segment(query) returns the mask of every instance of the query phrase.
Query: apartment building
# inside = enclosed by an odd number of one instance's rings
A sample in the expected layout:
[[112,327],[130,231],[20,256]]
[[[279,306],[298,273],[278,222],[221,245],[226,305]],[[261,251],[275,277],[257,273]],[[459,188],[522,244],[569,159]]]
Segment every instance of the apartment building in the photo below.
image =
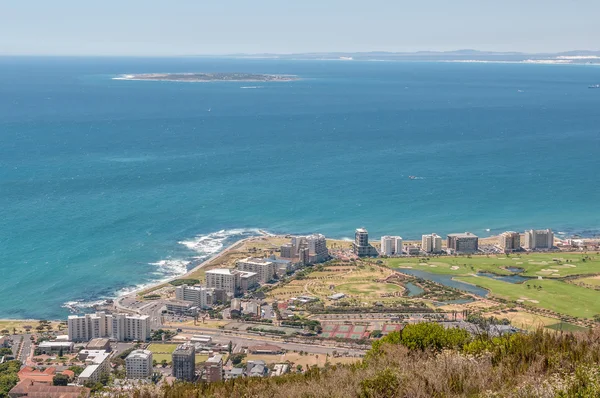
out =
[[470,232],[461,233],[449,234],[447,237],[447,247],[449,252],[454,253],[474,253],[478,251],[478,237]]
[[103,375],[108,375],[110,372],[110,353],[103,350],[81,350],[78,354],[78,359],[86,364],[85,368],[78,377],[77,382],[78,384],[82,385],[87,382],[94,383],[99,381]]
[[190,381],[194,381],[195,377],[195,346],[188,344],[183,344],[178,346],[172,354],[172,376],[179,380]]
[[523,247],[529,250],[548,250],[553,248],[554,244],[554,234],[551,229],[539,230],[532,230],[525,231],[524,238]]
[[520,234],[517,232],[511,231],[507,231],[499,235],[498,247],[504,251],[505,253],[517,251],[521,249],[521,243]]
[[376,256],[377,252],[375,248],[371,245],[369,243],[368,231],[363,228],[358,228],[355,232],[355,240],[353,243],[353,251],[357,256],[361,257],[372,256]]
[[276,273],[276,264],[268,259],[260,258],[256,258],[248,257],[248,258],[237,261],[236,265],[238,270],[243,271],[249,272],[256,273],[260,282],[265,283],[272,281]]
[[148,350],[134,350],[127,356],[125,360],[126,366],[126,375],[128,379],[143,379],[151,377],[153,372],[153,359],[152,352]]
[[403,242],[402,237],[396,236],[381,236],[381,245],[380,254],[388,256],[397,255],[401,255],[403,246],[402,243]]
[[175,292],[176,298],[177,300],[186,301],[192,302],[194,306],[205,309],[205,308],[209,308],[213,305],[214,297],[214,289],[206,287],[200,286],[189,286],[185,284],[180,286],[176,287]]
[[215,382],[223,380],[223,355],[214,355],[206,360],[204,364],[204,373],[203,378],[207,383]]
[[208,288],[219,289],[225,291],[228,295],[233,296],[239,293],[243,293],[257,286],[258,284],[258,274],[253,272],[236,270],[237,269],[215,269],[206,271],[206,284]]
[[430,234],[422,235],[421,250],[426,253],[440,253],[442,250],[442,237],[434,233]]
[[113,314],[107,314],[103,312],[98,312],[94,314],[87,314],[79,316],[75,315],[69,316],[67,322],[69,340],[79,342],[88,341],[94,338],[112,338],[121,341],[130,341],[134,340],[145,341],[150,338],[150,333],[149,316],[145,315]]

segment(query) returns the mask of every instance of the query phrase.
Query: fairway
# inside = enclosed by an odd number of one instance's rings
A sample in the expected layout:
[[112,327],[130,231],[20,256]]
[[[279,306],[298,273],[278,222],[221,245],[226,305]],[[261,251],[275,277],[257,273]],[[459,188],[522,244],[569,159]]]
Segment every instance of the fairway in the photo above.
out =
[[423,270],[428,272],[440,274],[461,275],[466,276],[481,271],[485,271],[508,275],[513,273],[506,268],[515,267],[523,269],[523,276],[542,276],[548,278],[557,278],[574,275],[596,274],[600,272],[600,255],[579,253],[559,253],[521,253],[508,256],[499,254],[487,255],[459,256],[443,256],[395,258],[383,260],[391,268],[411,268]]
[[595,315],[600,313],[600,293],[594,290],[584,288],[560,281],[546,279],[517,284],[509,283],[485,277],[466,276],[455,279],[488,289],[495,295],[518,303],[523,305],[549,309],[558,313],[583,318],[591,318]]
[[596,275],[597,276],[594,276],[579,278],[572,280],[572,282],[577,283],[582,283],[593,286],[597,286],[600,287],[600,276]]

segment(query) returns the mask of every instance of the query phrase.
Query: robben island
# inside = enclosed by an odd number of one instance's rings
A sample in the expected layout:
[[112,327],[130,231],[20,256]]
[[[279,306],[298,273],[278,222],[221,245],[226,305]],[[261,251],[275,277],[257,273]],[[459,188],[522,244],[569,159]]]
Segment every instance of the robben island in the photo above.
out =
[[[73,315],[62,321],[20,321],[9,324],[1,343],[28,365],[18,373],[23,377],[47,378],[64,377],[81,387],[105,382],[115,361],[123,363],[123,375],[129,379],[155,379],[162,376],[183,380],[213,382],[251,376],[264,377],[305,370],[315,365],[352,363],[360,360],[373,342],[410,324],[427,321],[473,334],[486,333],[493,336],[540,329],[571,331],[584,330],[599,320],[600,260],[598,239],[556,239],[551,229],[508,232],[482,239],[470,232],[449,234],[445,239],[435,233],[423,235],[421,241],[404,240],[399,236],[384,236],[373,243],[366,228],[357,228],[354,241],[329,239],[321,234],[299,236],[263,234],[241,240],[202,263],[184,275],[124,296],[96,307],[93,313]],[[239,359],[246,363],[243,367],[226,365]],[[43,371],[35,369],[42,364],[48,367]],[[28,344],[33,329],[37,332]]]

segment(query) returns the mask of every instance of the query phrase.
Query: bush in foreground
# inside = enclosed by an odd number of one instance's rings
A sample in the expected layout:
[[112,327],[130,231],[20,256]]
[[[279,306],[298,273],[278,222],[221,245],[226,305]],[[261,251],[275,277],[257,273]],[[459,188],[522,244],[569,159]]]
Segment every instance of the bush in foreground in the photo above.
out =
[[472,337],[456,329],[445,329],[438,324],[408,325],[402,332],[394,332],[375,343],[363,361],[354,365],[334,366],[324,369],[311,368],[303,374],[292,374],[275,378],[249,378],[211,384],[194,384],[178,383],[158,389],[139,390],[128,396],[143,398],[167,397],[258,397],[281,398],[336,397],[380,398],[397,397],[593,397],[600,397],[600,331],[579,334],[550,332],[541,329],[531,334],[518,334],[494,338],[483,336]]

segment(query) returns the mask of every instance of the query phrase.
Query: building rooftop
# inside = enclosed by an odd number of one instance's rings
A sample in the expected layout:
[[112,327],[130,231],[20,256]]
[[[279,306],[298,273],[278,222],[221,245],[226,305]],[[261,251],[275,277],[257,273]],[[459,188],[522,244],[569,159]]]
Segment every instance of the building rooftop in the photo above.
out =
[[41,348],[49,347],[64,347],[69,348],[74,345],[73,344],[72,342],[56,341],[44,341],[39,344],[40,349]]
[[257,275],[257,273],[244,271],[239,271],[240,277],[241,278],[249,278]]
[[211,357],[206,360],[206,363],[222,363],[223,359],[223,356],[218,354],[215,355]]
[[148,350],[143,350],[139,349],[141,350],[135,350],[130,353],[126,358],[127,359],[132,359],[137,358],[146,360],[147,358],[148,360],[151,355],[152,357],[152,352]]
[[186,355],[192,355],[195,351],[195,349],[193,345],[187,344],[182,344],[178,346],[177,347],[173,352],[174,356],[175,354]]
[[364,228],[357,228],[356,231],[358,233],[368,233],[368,231]]
[[104,349],[109,342],[109,339],[105,338],[95,338],[91,340],[90,340],[86,346],[87,350],[100,350]]
[[102,364],[110,355],[110,353],[105,351],[106,350],[89,350],[85,349],[87,350],[82,350],[78,353],[81,354],[87,354],[87,357],[85,359],[86,362],[91,361],[93,365],[94,364]]
[[241,260],[238,261],[238,263],[244,263],[262,265],[267,264],[271,264],[273,260],[264,258],[258,258],[248,257],[248,258]]
[[479,237],[469,232],[465,232],[463,233],[458,233],[448,234],[448,237],[465,238],[477,238]]
[[229,275],[233,275],[234,273],[232,269],[220,268],[218,269],[214,269],[206,271],[206,274]]
[[24,379],[11,389],[8,396],[15,397],[33,397],[56,398],[87,398],[90,394],[90,390],[89,388],[74,386],[55,386],[44,383],[39,383],[29,379]]
[[87,366],[81,373],[80,372],[79,378],[87,378],[91,377],[93,373],[97,370],[100,365],[96,364],[95,364]]

